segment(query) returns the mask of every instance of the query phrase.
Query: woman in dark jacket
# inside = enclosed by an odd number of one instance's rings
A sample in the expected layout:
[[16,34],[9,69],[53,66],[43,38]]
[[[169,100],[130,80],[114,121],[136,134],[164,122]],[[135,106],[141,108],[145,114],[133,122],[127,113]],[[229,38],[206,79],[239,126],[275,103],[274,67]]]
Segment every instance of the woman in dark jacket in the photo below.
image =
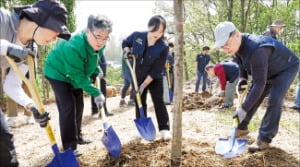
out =
[[[139,90],[141,97],[142,105],[146,115],[147,113],[147,107],[146,98],[147,92],[149,89],[154,105],[154,107],[161,135],[164,140],[169,140],[171,137],[170,133],[169,118],[167,110],[163,100],[163,83],[161,74],[165,64],[168,53],[168,46],[165,42],[163,37],[166,27],[166,21],[161,15],[156,15],[151,18],[148,23],[148,32],[135,32],[123,40],[122,47],[125,53],[131,52],[136,55],[137,63],[136,67],[136,71],[137,81],[139,86]],[[139,117],[138,107],[136,104],[136,117]]]

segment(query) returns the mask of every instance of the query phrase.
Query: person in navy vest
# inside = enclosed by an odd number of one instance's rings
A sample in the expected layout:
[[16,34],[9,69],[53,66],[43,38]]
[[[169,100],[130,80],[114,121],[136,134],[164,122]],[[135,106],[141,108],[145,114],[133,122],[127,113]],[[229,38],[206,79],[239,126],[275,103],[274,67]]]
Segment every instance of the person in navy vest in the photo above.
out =
[[218,108],[221,109],[226,109],[230,108],[233,104],[234,97],[237,83],[238,83],[239,69],[237,64],[231,61],[227,61],[229,62],[225,62],[214,65],[212,64],[207,65],[205,68],[206,71],[210,77],[218,77],[220,83],[221,89],[220,94],[219,92],[218,96],[224,98],[224,102],[222,106]]
[[239,32],[232,22],[225,21],[218,24],[214,31],[215,39],[215,47],[219,48],[226,53],[231,55],[235,55],[239,65],[240,79],[238,86],[240,90],[244,89],[243,85],[247,84],[248,75],[252,75],[252,85],[242,106],[235,111],[232,118],[238,118],[239,122],[237,132],[237,136],[245,135],[249,133],[248,129],[248,125],[261,103],[266,96],[269,96],[268,105],[259,130],[259,134],[255,146],[249,147],[249,151],[252,152],[259,151],[268,148],[273,139],[277,134],[279,127],[279,123],[282,111],[282,105],[285,94],[289,88],[296,75],[299,68],[299,60],[297,56],[283,44],[273,38],[261,35],[256,35]]
[[[164,39],[164,34],[166,27],[166,21],[161,15],[157,15],[149,19],[148,25],[148,32],[134,32],[125,39],[124,39],[122,43],[122,47],[126,55],[135,54],[137,59],[136,70],[137,81],[139,86],[139,91],[141,95],[141,99],[143,107],[146,115],[147,113],[147,109],[146,96],[149,89],[151,95],[158,123],[158,127],[161,134],[163,140],[168,140],[171,138],[168,112],[164,103],[163,98],[163,86],[162,73],[166,60],[168,53],[168,46]],[[137,104],[136,107],[136,117],[139,118],[140,117]]]
[[209,56],[208,51],[211,49],[207,46],[206,46],[202,48],[202,53],[198,54],[196,58],[197,66],[197,78],[195,88],[195,92],[197,92],[199,91],[199,87],[201,79],[202,79],[202,92],[205,92],[206,90],[207,78],[207,74],[205,70],[205,66],[209,64],[210,60],[210,54]]

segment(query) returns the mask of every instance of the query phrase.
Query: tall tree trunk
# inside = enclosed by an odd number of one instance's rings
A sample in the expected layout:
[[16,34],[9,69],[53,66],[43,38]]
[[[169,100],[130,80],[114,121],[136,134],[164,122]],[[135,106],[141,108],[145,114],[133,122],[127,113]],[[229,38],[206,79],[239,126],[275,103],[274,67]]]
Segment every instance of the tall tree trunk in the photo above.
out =
[[228,0],[229,5],[228,6],[228,21],[232,21],[233,5],[233,0]]
[[241,32],[245,32],[245,0],[241,0]]
[[174,115],[173,116],[173,137],[172,141],[171,160],[171,166],[180,166],[181,162],[181,158],[182,136],[182,100],[183,78],[183,44],[184,40],[183,29],[183,0],[174,0],[174,11],[175,19],[174,17],[175,29],[175,82],[175,97],[173,111]]

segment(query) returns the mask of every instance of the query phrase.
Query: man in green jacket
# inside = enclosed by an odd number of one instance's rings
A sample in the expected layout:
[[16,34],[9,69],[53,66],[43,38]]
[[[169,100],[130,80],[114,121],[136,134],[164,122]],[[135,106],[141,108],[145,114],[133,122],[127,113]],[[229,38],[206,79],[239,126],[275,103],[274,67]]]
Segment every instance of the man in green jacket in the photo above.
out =
[[72,36],[69,41],[62,40],[58,42],[49,54],[46,60],[44,70],[46,77],[49,81],[55,94],[59,115],[60,130],[62,142],[64,150],[69,148],[73,149],[76,156],[82,155],[77,150],[77,144],[87,144],[91,142],[82,138],[81,129],[81,125],[83,110],[83,90],[92,96],[93,96],[98,107],[102,106],[105,98],[100,90],[93,85],[90,79],[91,75],[99,75],[98,61],[103,54],[103,50],[112,30],[112,23],[107,17],[100,15],[95,16],[91,14],[88,19],[88,24],[86,29]]

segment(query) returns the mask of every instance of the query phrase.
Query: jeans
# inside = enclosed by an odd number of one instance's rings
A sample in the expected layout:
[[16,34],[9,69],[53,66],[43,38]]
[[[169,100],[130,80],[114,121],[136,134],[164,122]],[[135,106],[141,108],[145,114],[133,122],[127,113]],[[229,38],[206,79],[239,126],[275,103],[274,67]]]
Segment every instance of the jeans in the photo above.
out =
[[259,129],[259,134],[258,138],[262,141],[269,143],[271,143],[272,140],[276,135],[278,131],[279,127],[279,122],[281,117],[282,109],[282,104],[286,93],[295,77],[298,70],[299,64],[295,64],[289,68],[279,74],[274,78],[272,80],[270,83],[266,84],[265,88],[261,96],[253,107],[249,109],[248,110],[246,117],[238,126],[239,129],[247,129],[247,127],[253,116],[257,110],[257,109],[267,95],[269,95],[269,97],[267,109],[262,121],[262,123]]
[[295,105],[296,107],[300,107],[300,80],[297,85],[296,94]]
[[207,77],[207,73],[205,72],[199,72],[198,70],[197,75],[197,79],[196,83],[195,92],[198,92],[199,91],[199,87],[201,79],[202,77],[202,90],[203,92],[206,91]]
[[[123,72],[124,84],[124,85],[121,91],[121,98],[124,99],[126,95],[126,93],[130,86],[132,82],[132,80],[130,72]],[[134,99],[134,90],[133,87],[130,93],[130,99]]]
[[236,90],[236,86],[238,82],[239,79],[238,78],[233,82],[231,83],[227,81],[226,88],[225,87],[225,92],[224,105],[232,106],[233,104],[233,102]]

